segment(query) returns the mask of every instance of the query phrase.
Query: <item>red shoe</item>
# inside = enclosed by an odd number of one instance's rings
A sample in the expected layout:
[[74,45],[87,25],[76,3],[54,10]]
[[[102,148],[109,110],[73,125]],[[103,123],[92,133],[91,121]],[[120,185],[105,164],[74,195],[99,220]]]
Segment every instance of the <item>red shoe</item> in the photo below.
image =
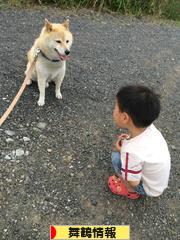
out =
[[110,176],[108,181],[108,185],[112,193],[117,194],[115,195],[125,196],[130,199],[136,199],[140,198],[141,195],[136,192],[129,192],[126,188],[126,187],[122,181],[121,180],[121,179],[115,176]]

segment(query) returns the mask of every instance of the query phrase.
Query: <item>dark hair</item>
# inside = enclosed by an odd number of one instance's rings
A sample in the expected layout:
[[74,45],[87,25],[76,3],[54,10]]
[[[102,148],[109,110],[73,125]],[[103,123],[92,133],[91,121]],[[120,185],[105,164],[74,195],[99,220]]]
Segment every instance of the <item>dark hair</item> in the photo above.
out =
[[160,107],[160,103],[159,96],[154,93],[153,91],[148,88],[144,86],[138,85],[130,85],[128,86],[122,87],[116,95],[119,108],[121,112],[126,112],[131,118],[133,122],[136,127],[146,127],[150,125],[159,115],[161,106]]

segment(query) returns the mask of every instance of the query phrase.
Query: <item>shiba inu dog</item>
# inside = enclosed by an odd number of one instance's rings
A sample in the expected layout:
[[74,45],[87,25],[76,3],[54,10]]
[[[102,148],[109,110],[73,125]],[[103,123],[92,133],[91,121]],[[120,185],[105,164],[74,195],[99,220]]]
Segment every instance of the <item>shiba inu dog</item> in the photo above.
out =
[[69,19],[60,24],[56,23],[52,23],[45,19],[45,25],[42,29],[39,37],[35,40],[34,44],[28,53],[28,62],[25,75],[31,64],[34,60],[35,55],[38,53],[37,61],[36,62],[31,79],[28,83],[28,85],[32,83],[32,80],[37,80],[40,93],[38,103],[39,106],[43,106],[45,103],[45,88],[49,86],[49,81],[54,81],[55,85],[55,95],[57,99],[62,99],[62,95],[60,89],[63,79],[65,75],[66,67],[66,61],[69,58],[70,50],[73,40],[72,34],[69,29]]

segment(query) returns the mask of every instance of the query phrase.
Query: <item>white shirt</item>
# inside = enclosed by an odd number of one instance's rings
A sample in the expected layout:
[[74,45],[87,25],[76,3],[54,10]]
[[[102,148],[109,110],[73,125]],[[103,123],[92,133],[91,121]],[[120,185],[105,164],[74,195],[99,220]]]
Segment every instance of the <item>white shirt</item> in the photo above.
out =
[[147,195],[152,196],[157,196],[161,195],[164,190],[168,185],[169,176],[170,172],[170,156],[166,142],[162,135],[152,123],[151,125],[144,130],[141,134],[135,137],[128,140],[123,140],[121,149],[122,175],[123,178],[128,181],[132,181],[141,180],[145,191]]

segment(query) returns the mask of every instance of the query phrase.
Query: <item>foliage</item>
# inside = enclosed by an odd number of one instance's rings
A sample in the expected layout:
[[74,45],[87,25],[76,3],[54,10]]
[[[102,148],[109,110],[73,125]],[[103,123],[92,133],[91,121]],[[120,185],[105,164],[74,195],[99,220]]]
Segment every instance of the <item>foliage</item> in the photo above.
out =
[[77,8],[78,7],[83,7],[92,8],[96,10],[100,11],[104,9],[108,9],[112,11],[121,13],[126,14],[132,14],[138,16],[144,15],[145,14],[152,15],[156,15],[160,17],[176,20],[180,20],[180,0],[6,0],[0,0],[0,4],[2,2],[7,2],[11,5],[16,6],[26,6],[30,4],[37,5],[54,5],[60,7],[72,8],[73,7]]

